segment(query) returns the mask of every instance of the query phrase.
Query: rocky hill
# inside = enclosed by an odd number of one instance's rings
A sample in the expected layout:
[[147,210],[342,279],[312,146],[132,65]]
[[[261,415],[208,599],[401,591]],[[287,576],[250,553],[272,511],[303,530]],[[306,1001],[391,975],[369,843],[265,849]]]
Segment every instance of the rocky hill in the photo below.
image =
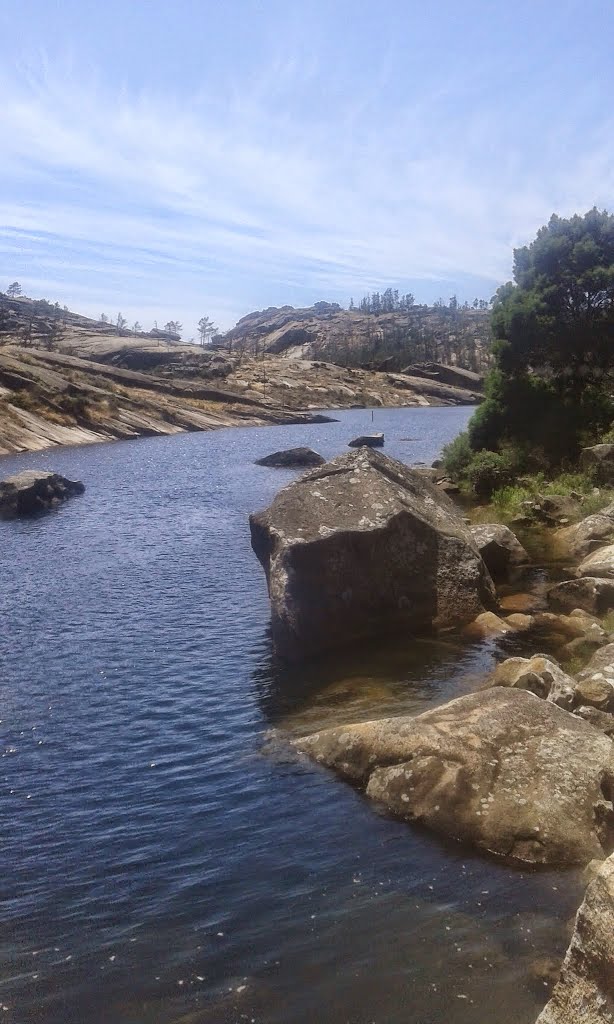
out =
[[229,352],[248,352],[256,356],[263,351],[288,358],[324,359],[346,366],[361,366],[375,369],[384,368],[400,372],[408,363],[436,362],[455,365],[479,373],[489,368],[491,339],[489,310],[440,307],[414,306],[409,309],[376,315],[355,310],[343,310],[335,303],[320,302],[311,307],[297,309],[291,306],[273,307],[244,316],[218,343]]
[[0,298],[0,454],[53,446],[213,428],[227,425],[310,422],[317,410],[354,407],[472,404],[480,400],[480,376],[453,367],[413,365],[405,373],[383,372],[302,357],[299,350],[293,359],[259,349],[257,355],[231,343],[224,349],[180,344],[166,337],[139,332],[135,335],[34,300]]

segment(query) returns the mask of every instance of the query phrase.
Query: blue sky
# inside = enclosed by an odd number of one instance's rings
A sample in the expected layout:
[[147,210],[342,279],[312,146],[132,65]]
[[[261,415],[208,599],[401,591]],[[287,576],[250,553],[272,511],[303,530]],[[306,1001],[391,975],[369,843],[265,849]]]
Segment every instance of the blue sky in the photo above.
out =
[[92,315],[121,313],[145,325],[179,318],[188,338],[204,313],[224,329],[253,308],[326,299],[342,302],[390,284],[426,303],[449,295],[488,297],[511,273],[512,246],[528,242],[552,213],[582,212],[594,205],[614,209],[614,6],[610,0],[517,0],[513,5],[490,0],[380,0],[379,4],[345,0],[130,0],[3,0],[0,4],[0,289],[17,278],[28,292]]

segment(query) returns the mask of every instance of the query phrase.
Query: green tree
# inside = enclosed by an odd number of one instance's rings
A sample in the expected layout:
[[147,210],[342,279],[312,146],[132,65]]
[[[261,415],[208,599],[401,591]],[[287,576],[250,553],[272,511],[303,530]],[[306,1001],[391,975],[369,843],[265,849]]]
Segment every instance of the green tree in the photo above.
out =
[[614,216],[594,208],[585,215],[564,219],[554,215],[530,245],[514,250],[514,281],[501,286],[493,300],[492,323],[494,338],[495,368],[487,383],[486,400],[471,421],[470,436],[472,448],[497,450],[507,440],[519,447],[536,445],[548,464],[576,455],[579,446],[608,425],[614,417],[611,374],[614,356]]
[[16,281],[10,284],[7,290],[7,295],[12,298],[19,297],[22,293],[22,289],[20,283]]

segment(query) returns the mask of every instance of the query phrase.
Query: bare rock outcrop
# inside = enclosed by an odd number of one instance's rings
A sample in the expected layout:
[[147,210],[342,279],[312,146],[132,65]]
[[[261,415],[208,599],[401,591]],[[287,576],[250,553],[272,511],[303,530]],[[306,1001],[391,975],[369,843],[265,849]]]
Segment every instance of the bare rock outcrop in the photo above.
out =
[[366,794],[402,818],[422,823],[435,831],[513,861],[535,864],[585,864],[610,853],[614,847],[614,745],[611,740],[580,719],[526,691],[496,688],[465,696],[416,717],[390,718],[330,729],[294,741],[295,748],[366,790]]
[[407,635],[465,623],[496,603],[493,583],[465,524],[447,496],[404,464],[363,447],[306,474],[280,492],[267,510],[250,516],[252,546],[265,571],[269,588],[273,640],[280,655],[292,659],[388,634]]
[[29,470],[10,477],[0,483],[0,519],[11,519],[21,516],[32,515],[55,507],[70,497],[84,492],[85,488],[83,482],[70,480],[56,473]]
[[560,979],[555,987],[550,1000],[538,1018],[537,1024],[614,1024],[614,856],[610,856],[603,864],[594,879],[588,886],[584,900],[578,912],[570,945],[562,966]]
[[529,556],[515,535],[507,526],[499,524],[480,524],[470,527],[470,531],[486,565],[493,579],[506,579],[512,568],[529,563]]

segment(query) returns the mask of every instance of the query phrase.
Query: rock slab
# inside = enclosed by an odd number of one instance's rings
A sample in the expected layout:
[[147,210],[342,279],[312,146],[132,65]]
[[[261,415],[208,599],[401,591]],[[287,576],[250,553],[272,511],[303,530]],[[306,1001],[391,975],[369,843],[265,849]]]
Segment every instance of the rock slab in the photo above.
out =
[[265,571],[270,595],[272,635],[278,653],[293,660],[384,635],[407,635],[465,623],[495,604],[494,586],[469,531],[449,499],[425,479],[403,464],[363,447],[310,472],[280,491],[268,509],[250,517],[251,544]]
[[295,748],[365,789],[367,794],[400,817],[421,823],[437,832],[512,861],[534,864],[584,864],[614,849],[614,812],[611,801],[614,784],[614,743],[582,720],[526,691],[497,688],[466,696],[416,717],[390,718],[326,730],[293,742]]
[[83,482],[70,480],[54,472],[42,472],[30,470],[21,472],[0,482],[0,519],[8,519],[31,515],[53,508],[74,495],[83,493],[85,489]]

